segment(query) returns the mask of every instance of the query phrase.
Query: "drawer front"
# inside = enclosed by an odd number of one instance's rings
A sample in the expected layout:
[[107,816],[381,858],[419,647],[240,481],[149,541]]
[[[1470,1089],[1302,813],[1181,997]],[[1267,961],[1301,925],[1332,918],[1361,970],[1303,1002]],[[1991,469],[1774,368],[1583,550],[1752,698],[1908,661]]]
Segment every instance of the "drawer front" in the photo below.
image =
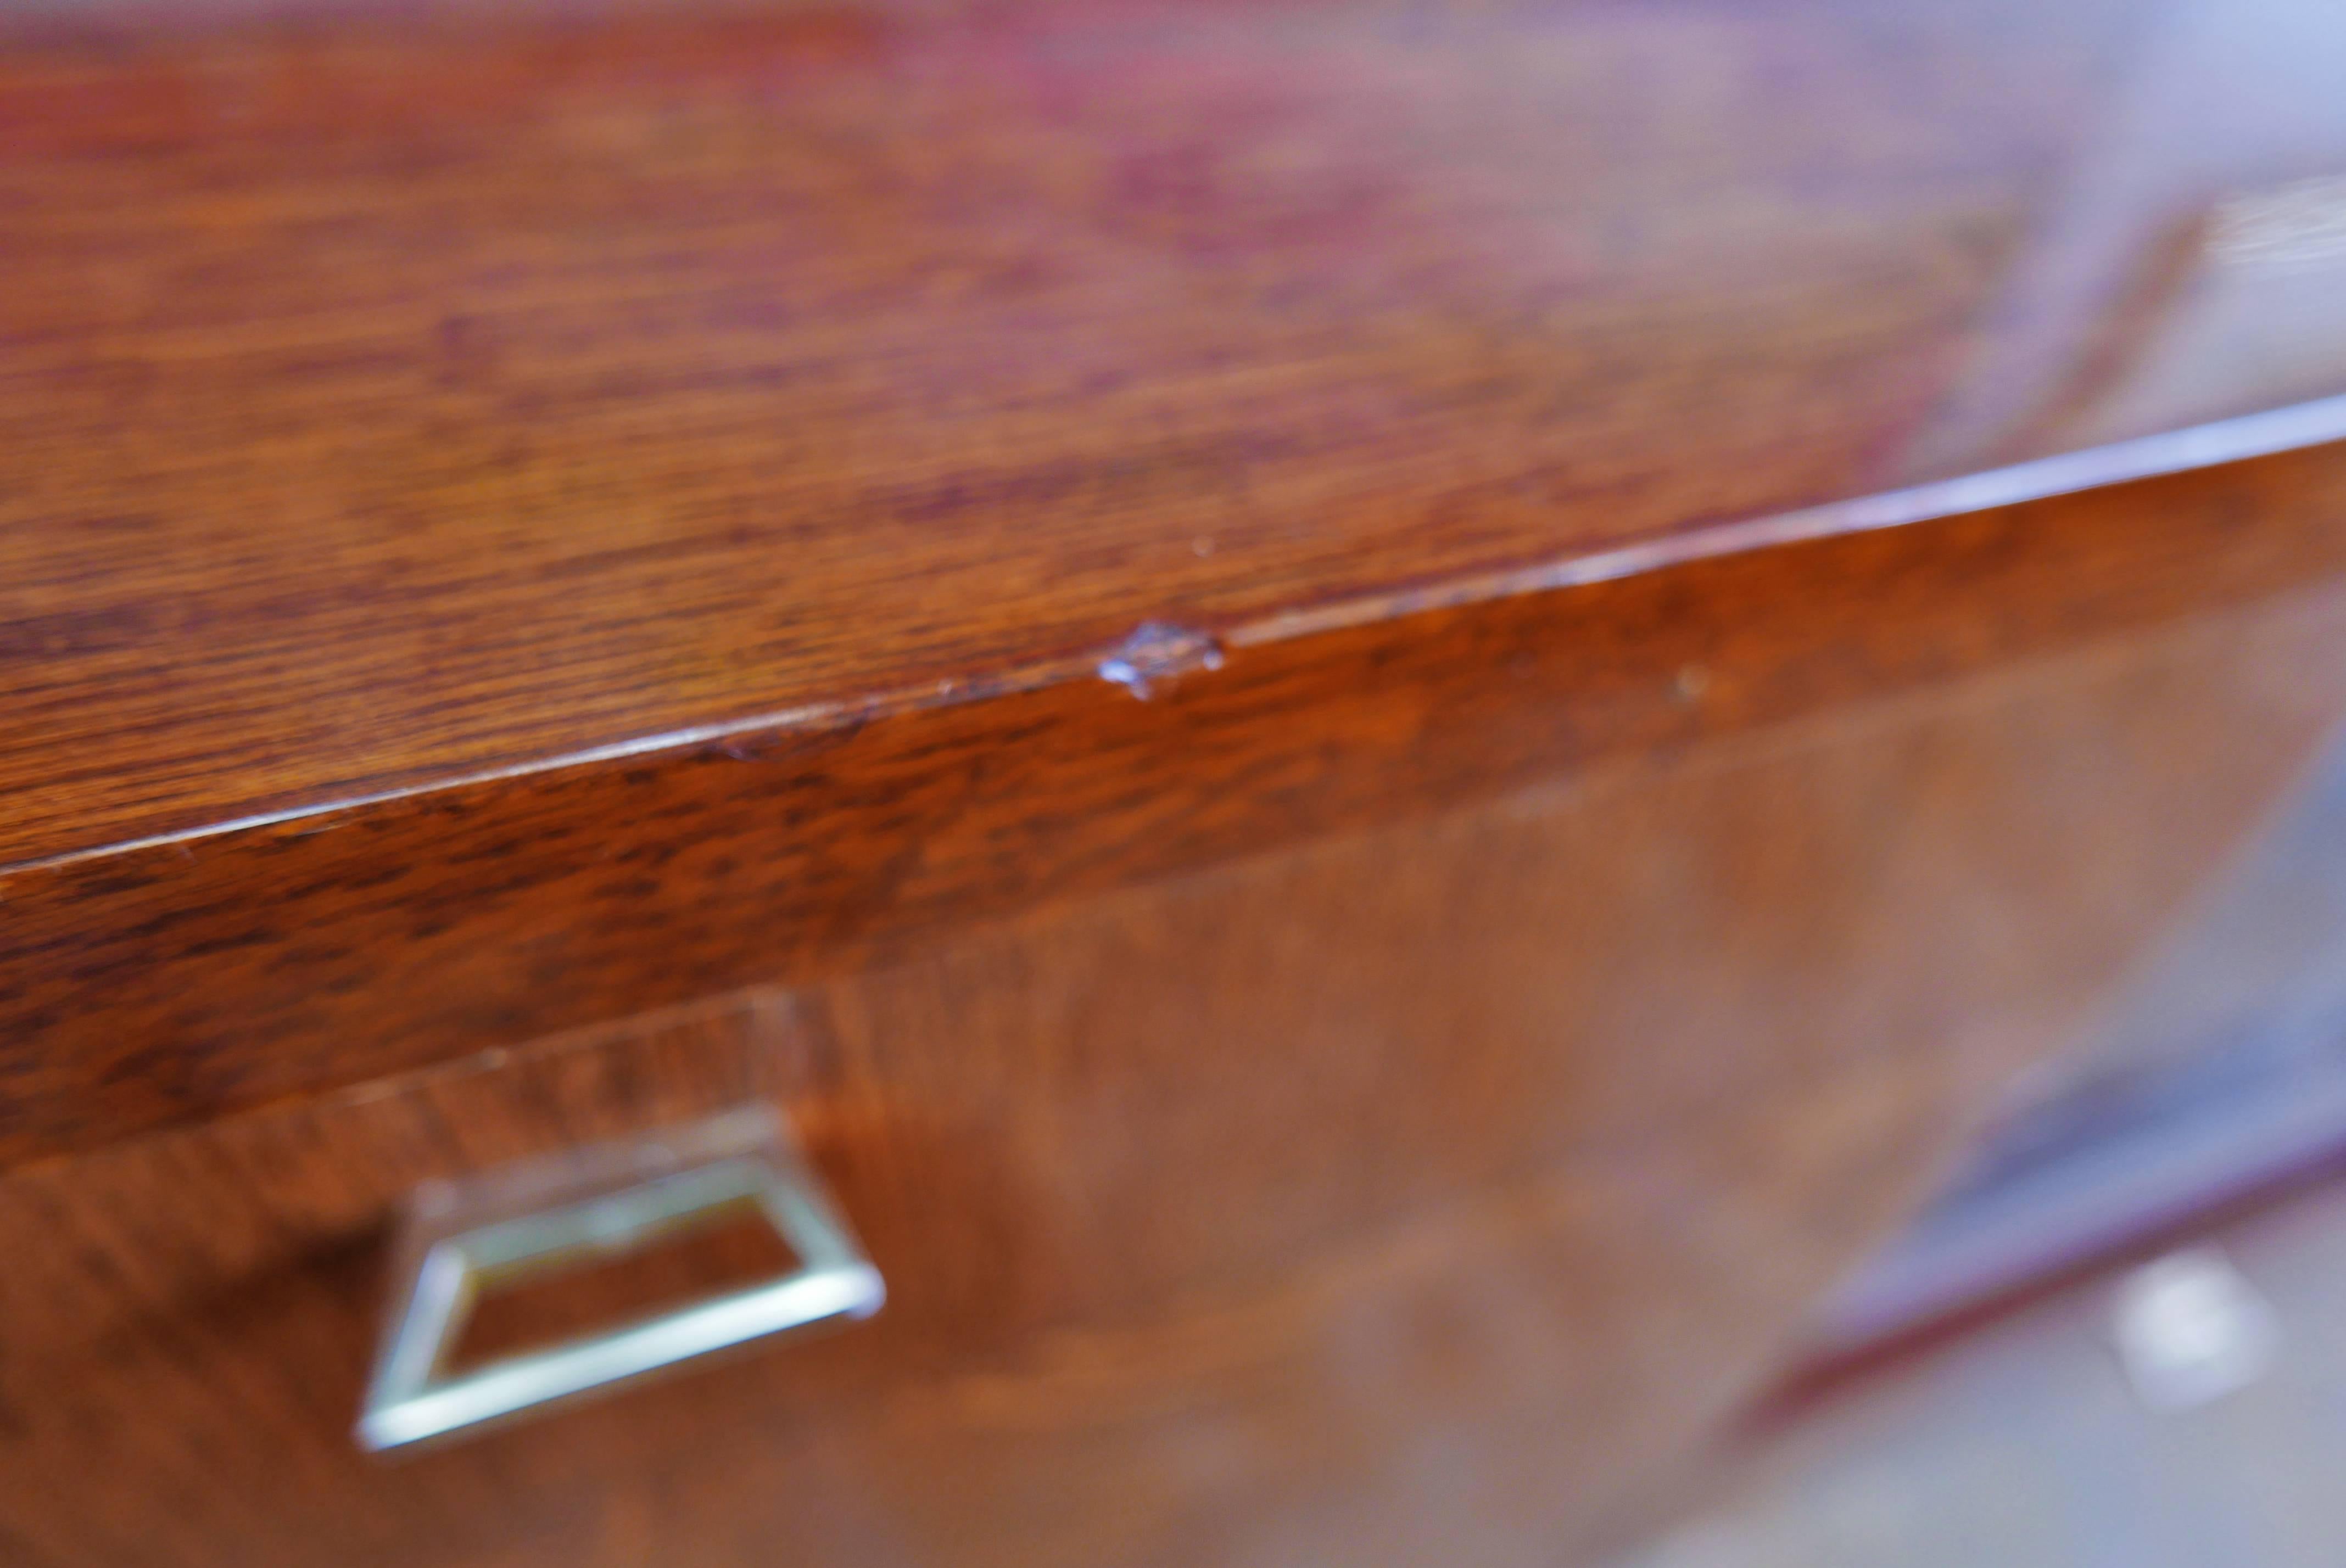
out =
[[[1777,1364],[1811,1299],[1924,1191],[2011,1074],[2055,1054],[2122,964],[2259,816],[2333,718],[2346,616],[2335,595],[2273,603],[1697,751],[1593,770],[1569,785],[1029,913],[834,981],[740,995],[17,1170],[0,1187],[0,1546],[23,1563],[1011,1563],[1556,1561]],[[890,1284],[879,1318],[826,1339],[771,1347],[392,1464],[361,1457],[349,1436],[385,1295],[383,1231],[413,1184],[702,1115],[751,1099],[784,1108]]]
[[[753,997],[176,1135],[13,1177],[0,1191],[0,1237],[32,1267],[9,1273],[0,1477],[6,1560],[31,1563],[771,1562],[949,1563],[1283,1561],[1335,1546],[1353,1560],[1405,1562],[1470,1544],[1500,1561],[1552,1554],[1582,1521],[1566,1498],[1620,1489],[1623,1461],[1658,1461],[1691,1420],[1758,1374],[1795,1300],[1841,1246],[1821,1217],[1871,1234],[1892,1197],[1851,1183],[1917,1135],[1929,1095],[1875,1074],[1769,1129],[1729,1115],[1698,1117],[1719,1166],[1692,1166],[1694,1128],[1625,1165],[1619,1155],[1525,1164],[1520,1126],[1484,1150],[1460,1142],[1458,1123],[1491,1119],[1533,1064],[1486,1050],[1343,1063],[1319,1053],[1249,1071],[1237,1043],[1176,1063],[1161,993],[1098,1045],[1161,1044],[1144,1092],[1073,1040],[1063,1062],[1005,1074],[1000,1009],[1042,1023],[1049,1004],[972,995],[959,983],[1007,956],[981,945],[821,998]],[[745,1093],[784,1103],[891,1284],[886,1311],[835,1336],[760,1348],[390,1461],[359,1453],[349,1431],[388,1294],[387,1234],[410,1186],[738,1105]],[[909,1011],[962,1023],[973,1060],[911,1065],[887,1042]],[[1790,1183],[1757,1136],[1828,1143]]]

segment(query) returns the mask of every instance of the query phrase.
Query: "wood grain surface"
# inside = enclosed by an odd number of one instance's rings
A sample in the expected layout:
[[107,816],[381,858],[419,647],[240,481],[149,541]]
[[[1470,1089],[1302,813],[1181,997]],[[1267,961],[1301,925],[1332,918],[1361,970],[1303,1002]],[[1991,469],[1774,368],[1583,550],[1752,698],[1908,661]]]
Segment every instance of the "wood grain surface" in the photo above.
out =
[[[1971,516],[1824,541],[1241,649],[1141,700],[1096,680],[806,733],[782,728],[660,756],[474,786],[369,809],[15,873],[0,884],[10,940],[0,947],[0,1164],[23,1160],[753,983],[841,972],[952,926],[1572,777],[1610,757],[1679,750],[2038,660],[2172,636],[2199,621],[2330,591],[2346,570],[2346,447],[2330,447]],[[2179,718],[2160,765],[2194,765],[2206,738]]]
[[[1558,560],[2094,439],[2342,390],[2301,300],[2289,324],[2233,321],[2249,372],[2170,362],[2168,291],[2139,286],[2144,260],[2227,229],[2225,203],[2346,165],[2345,44],[2310,5],[1708,0],[1680,5],[1073,3],[619,7],[93,2],[18,6],[0,27],[0,866],[569,758],[702,727],[840,718],[1078,677],[1144,621],[1248,641],[1293,612]],[[2199,400],[2095,424],[2074,390],[2151,362]],[[2227,70],[2239,91],[2212,99],[2176,61]]]
[[[769,1563],[1213,1565],[1568,1561],[1775,1366],[1810,1302],[1923,1192],[2017,1073],[2055,1059],[2346,715],[2346,276],[2320,241],[2346,204],[2346,30],[2330,0],[1506,3],[875,0],[836,5],[32,0],[0,20],[0,1553],[28,1564]],[[385,1468],[349,1447],[386,1215],[413,1183],[749,1097],[790,1106],[892,1284],[877,1322]],[[2305,445],[2257,457],[2183,426],[2296,403],[2252,425]],[[2084,461],[1971,484],[1984,469],[2139,438]]]
[[[2346,702],[2346,586],[2182,619],[1691,748],[1617,759],[1499,799],[1336,836],[951,934],[872,969],[44,1163],[0,1180],[0,1541],[23,1563],[633,1563],[654,1552],[693,1563],[1042,1564],[1567,1562],[1774,1368],[1810,1302],[1929,1186],[2016,1071],[2057,1054],[2117,975],[2272,800]],[[892,1286],[874,1322],[388,1466],[362,1461],[346,1439],[382,1298],[375,1238],[414,1181],[691,1115],[755,1094],[789,1105]]]

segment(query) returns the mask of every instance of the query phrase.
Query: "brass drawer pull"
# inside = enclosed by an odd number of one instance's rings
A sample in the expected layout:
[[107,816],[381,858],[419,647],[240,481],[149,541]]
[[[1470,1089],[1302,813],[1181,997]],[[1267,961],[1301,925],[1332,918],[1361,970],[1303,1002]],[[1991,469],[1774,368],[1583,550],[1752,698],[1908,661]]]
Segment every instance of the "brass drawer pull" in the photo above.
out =
[[[684,1128],[525,1163],[460,1181],[429,1182],[416,1191],[403,1256],[412,1262],[405,1293],[388,1323],[355,1435],[362,1449],[380,1451],[457,1431],[752,1339],[871,1316],[885,1298],[882,1278],[770,1109],[758,1105]],[[453,1372],[446,1363],[484,1284],[626,1255],[726,1207],[752,1203],[798,1257],[795,1270],[604,1331]]]

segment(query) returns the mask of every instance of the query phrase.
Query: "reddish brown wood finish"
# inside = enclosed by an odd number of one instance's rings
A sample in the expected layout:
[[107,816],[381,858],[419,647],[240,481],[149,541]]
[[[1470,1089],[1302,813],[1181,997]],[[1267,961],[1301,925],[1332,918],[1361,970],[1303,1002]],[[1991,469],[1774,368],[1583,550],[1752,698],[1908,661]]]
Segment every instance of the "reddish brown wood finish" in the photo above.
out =
[[[2066,343],[2096,366],[2163,327],[2133,282],[2178,220],[2306,173],[2346,169],[2345,50],[2304,2],[2263,6],[1705,1],[1695,5],[1028,3],[590,12],[492,3],[390,9],[189,1],[35,9],[0,26],[0,865],[19,862],[770,715],[839,717],[1076,677],[1145,619],[1239,633],[1295,609],[1551,560],[2028,453],[2045,417],[2077,423]],[[2316,368],[2269,384],[2222,382],[2194,418],[2346,388]],[[2244,85],[2220,106],[2168,68],[2181,46]]]
[[1098,680],[887,718],[822,733],[777,732],[16,873],[5,883],[14,940],[0,955],[0,1156],[15,1161],[757,982],[833,973],[933,930],[1569,774],[1607,756],[1682,748],[1805,714],[1933,686],[1965,672],[2118,640],[2332,582],[2346,566],[2346,448],[2328,448],[1970,517],[1829,541],[1244,649],[1142,702]]
[[[1859,534],[1851,496],[2341,390],[2288,221],[2346,161],[2346,46],[2324,5],[1699,0],[1679,5],[1024,1],[731,9],[98,1],[0,21],[0,1555],[36,1563],[771,1562],[1053,1564],[1558,1561],[1770,1368],[1805,1307],[1922,1191],[2013,1073],[2051,1058],[2346,708],[2346,444],[2112,484],[2113,475],[2207,462],[2183,443],[2043,480],[2107,487]],[[371,1239],[410,1184],[750,1095],[794,1108],[895,1287],[868,1329],[382,1470],[344,1444],[378,1298]],[[1104,654],[1156,622],[1191,665],[1139,699],[1096,676]],[[1799,545],[1742,524],[1807,506]]]
[[[2014,1070],[2057,1052],[2117,970],[2260,809],[2346,703],[2346,585],[2165,623],[1664,757],[1622,758],[1501,800],[1334,837],[982,927],[737,1013],[704,1012],[54,1161],[0,1180],[0,1539],[26,1563],[632,1563],[656,1553],[699,1563],[966,1563],[1562,1562],[1772,1368],[1809,1303],[1924,1189]],[[892,1286],[874,1323],[384,1468],[345,1443],[380,1297],[370,1238],[413,1181],[684,1115],[756,1092],[790,1104]]]

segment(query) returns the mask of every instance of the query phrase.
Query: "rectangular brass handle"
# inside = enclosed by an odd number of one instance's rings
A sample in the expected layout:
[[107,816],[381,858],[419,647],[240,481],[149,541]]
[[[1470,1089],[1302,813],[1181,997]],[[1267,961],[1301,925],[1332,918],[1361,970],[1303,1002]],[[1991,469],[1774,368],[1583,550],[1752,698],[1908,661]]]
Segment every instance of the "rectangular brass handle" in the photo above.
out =
[[[757,1105],[697,1125],[418,1188],[404,1248],[409,1281],[386,1329],[355,1433],[361,1447],[376,1451],[453,1433],[749,1340],[872,1316],[884,1301],[883,1281],[770,1109]],[[798,1257],[795,1270],[608,1330],[496,1359],[460,1375],[445,1365],[484,1274],[542,1270],[623,1253],[715,1208],[752,1201]]]

